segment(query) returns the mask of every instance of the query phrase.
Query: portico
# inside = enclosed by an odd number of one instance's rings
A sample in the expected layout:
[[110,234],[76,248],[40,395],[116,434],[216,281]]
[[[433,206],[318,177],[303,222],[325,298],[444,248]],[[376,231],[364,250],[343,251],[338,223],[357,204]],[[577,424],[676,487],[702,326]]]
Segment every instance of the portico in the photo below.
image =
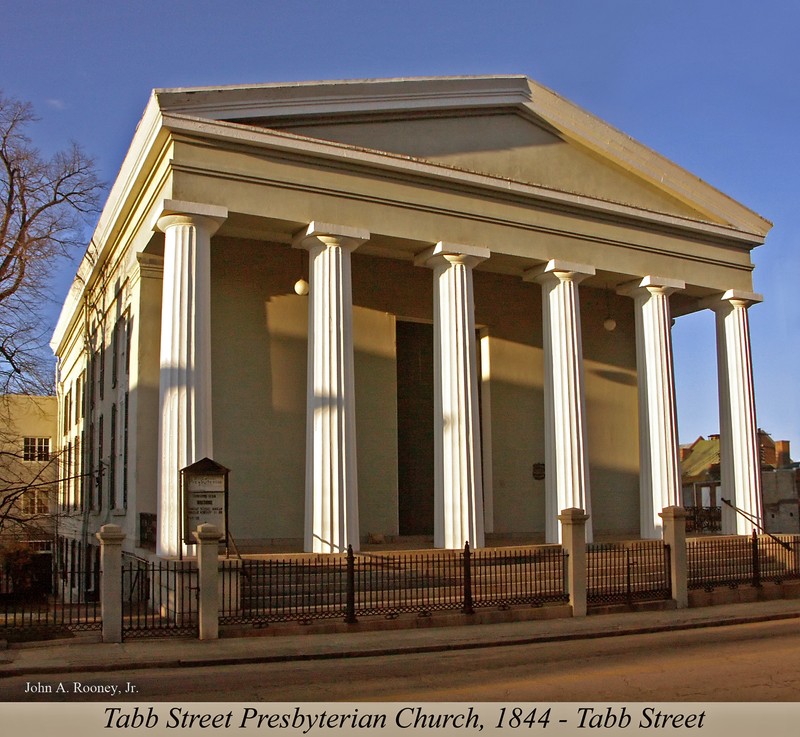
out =
[[[231,470],[229,523],[237,544],[246,549],[300,545],[309,552],[337,554],[370,538],[394,539],[401,535],[401,515],[437,547],[483,546],[495,536],[528,541],[560,541],[559,513],[572,507],[588,512],[587,538],[661,537],[661,509],[679,504],[678,450],[671,328],[673,316],[713,309],[718,324],[723,480],[735,505],[758,518],[760,510],[752,442],[756,427],[747,310],[753,302],[750,250],[765,239],[768,222],[523,76],[258,86],[226,90],[159,91],[152,97],[114,196],[130,209],[122,223],[120,207],[109,207],[101,220],[106,263],[126,264],[132,254],[163,264],[163,277],[144,280],[128,296],[136,327],[131,355],[137,367],[131,428],[141,453],[132,479],[138,512],[158,515],[158,554],[167,557],[192,553],[181,545],[177,481],[179,469],[207,455]],[[294,294],[297,279],[309,280],[308,296]],[[157,351],[147,341],[154,330],[161,336]],[[747,525],[731,518],[728,528],[740,531]],[[610,310],[616,329],[603,327]]]

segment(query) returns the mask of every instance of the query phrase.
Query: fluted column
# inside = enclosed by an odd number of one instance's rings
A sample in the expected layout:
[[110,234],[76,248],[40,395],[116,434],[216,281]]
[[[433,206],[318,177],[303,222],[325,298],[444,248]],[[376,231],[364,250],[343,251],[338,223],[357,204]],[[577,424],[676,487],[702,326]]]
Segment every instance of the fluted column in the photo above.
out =
[[686,287],[683,281],[648,276],[643,279],[623,286],[618,293],[633,297],[635,308],[636,343],[639,401],[640,503],[640,534],[643,539],[656,539],[662,537],[663,523],[660,514],[665,507],[681,506],[681,494],[671,324],[669,296],[675,291]]
[[[591,515],[590,491],[588,470],[583,365],[579,295],[578,283],[595,273],[594,267],[551,259],[545,266],[526,272],[524,280],[537,282],[542,286],[545,367],[545,440],[546,474],[545,481],[546,539],[549,544],[562,541],[558,516],[563,509],[578,508]],[[586,524],[586,541],[592,540],[591,517]]]
[[760,461],[752,368],[748,312],[749,306],[762,300],[761,295],[735,290],[728,290],[719,298],[707,300],[703,305],[712,308],[716,315],[719,395],[721,484],[722,495],[755,521],[757,525],[722,503],[722,532],[728,534],[750,534],[763,522]]
[[352,326],[351,252],[370,237],[366,230],[317,222],[313,222],[295,237],[294,246],[309,251],[310,291],[309,296],[307,424],[306,463],[305,551],[327,553],[345,552],[349,543],[355,551],[359,549],[359,528],[355,415],[354,361]]
[[205,457],[213,457],[211,398],[210,252],[211,237],[227,217],[227,210],[220,207],[166,200],[156,226],[165,235],[162,298],[159,395],[160,399],[159,431],[158,516],[157,554],[165,557],[178,555],[182,551],[179,475],[181,469]]
[[468,541],[473,548],[484,546],[484,532],[477,358],[472,269],[491,254],[488,249],[440,242],[417,256],[416,263],[434,269],[434,434],[435,450],[434,473],[435,482],[434,543],[437,548],[460,549]]

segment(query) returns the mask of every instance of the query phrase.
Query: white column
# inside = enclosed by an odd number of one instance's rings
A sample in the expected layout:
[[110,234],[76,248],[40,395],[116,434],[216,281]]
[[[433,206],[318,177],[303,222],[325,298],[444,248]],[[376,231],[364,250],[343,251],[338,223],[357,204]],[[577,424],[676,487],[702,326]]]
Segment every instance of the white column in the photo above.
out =
[[[762,300],[762,295],[729,289],[719,298],[707,300],[703,305],[712,308],[716,315],[720,422],[721,495],[760,524],[763,524],[760,462],[752,369],[748,311],[749,306]],[[728,534],[750,534],[758,526],[722,503],[722,532]]]
[[488,249],[441,242],[417,256],[415,263],[433,268],[434,279],[434,426],[435,450],[434,473],[435,480],[434,543],[437,548],[460,549],[468,542],[474,548],[485,545],[484,532],[477,360],[472,269],[491,255]]
[[210,292],[210,240],[227,215],[227,210],[220,207],[166,200],[156,226],[165,236],[161,318],[158,513],[157,554],[165,557],[178,555],[182,551],[181,510],[179,475],[181,469],[205,457],[212,457]]
[[662,538],[663,525],[660,513],[664,508],[681,505],[680,476],[669,296],[675,291],[686,287],[683,281],[648,276],[643,279],[623,286],[618,292],[634,298],[639,403],[640,503],[640,534],[643,539]]
[[346,552],[348,544],[359,550],[359,532],[352,320],[351,253],[371,235],[365,230],[317,222],[313,222],[295,237],[294,246],[309,251],[310,292],[309,297],[307,427],[306,464],[305,551],[327,553]]
[[546,474],[545,481],[546,539],[549,544],[561,542],[561,530],[558,517],[562,510],[572,508],[583,509],[590,517],[586,524],[586,540],[592,541],[591,507],[587,455],[584,383],[579,294],[578,283],[595,273],[595,269],[587,265],[552,260],[545,265],[525,273],[525,281],[537,281],[542,286],[545,367],[545,440]]

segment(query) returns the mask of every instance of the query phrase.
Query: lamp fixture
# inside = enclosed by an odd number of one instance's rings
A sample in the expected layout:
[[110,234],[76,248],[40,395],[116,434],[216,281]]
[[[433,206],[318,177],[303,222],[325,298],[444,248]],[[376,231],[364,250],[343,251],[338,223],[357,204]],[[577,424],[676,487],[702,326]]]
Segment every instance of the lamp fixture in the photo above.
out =
[[610,290],[606,284],[606,310],[607,316],[603,323],[604,329],[609,332],[613,332],[616,328],[617,324],[615,319],[611,316],[610,295]]
[[300,265],[301,277],[294,283],[294,290],[297,295],[301,296],[305,296],[309,294],[309,289],[310,289],[308,281],[304,277],[305,272],[304,255],[305,251],[301,249],[300,252]]

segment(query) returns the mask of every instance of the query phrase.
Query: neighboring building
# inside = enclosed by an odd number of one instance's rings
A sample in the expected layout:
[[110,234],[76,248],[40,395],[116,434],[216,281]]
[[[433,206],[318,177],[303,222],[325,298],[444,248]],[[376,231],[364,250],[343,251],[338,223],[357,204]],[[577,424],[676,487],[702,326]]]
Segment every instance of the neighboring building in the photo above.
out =
[[[671,317],[706,309],[716,313],[728,480],[739,505],[756,511],[760,497],[747,308],[761,298],[753,292],[751,250],[764,241],[771,224],[682,169],[524,76],[500,76],[280,84],[154,91],[64,306],[51,344],[59,360],[62,437],[70,476],[93,480],[62,487],[63,533],[75,545],[88,545],[100,524],[117,523],[128,533],[125,550],[171,557],[192,553],[182,542],[180,470],[207,457],[230,469],[228,527],[239,549],[340,551],[365,539],[432,536],[437,547],[483,546],[487,540],[559,540],[558,512],[573,506],[591,511],[589,534],[599,538],[661,535],[660,509],[681,501],[670,331]],[[730,518],[730,531],[748,529]]]
[[775,441],[767,434],[760,431],[762,457],[762,483],[764,527],[767,532],[800,534],[800,464],[792,461],[790,455],[790,444],[789,440]]
[[57,433],[58,404],[56,396],[0,395],[0,547],[11,542],[23,542],[52,543],[55,530],[55,505],[58,474]]
[[[790,459],[790,441],[774,441],[768,433],[758,430],[763,510],[763,528],[768,533],[800,533],[799,493],[800,489],[800,465]],[[700,437],[691,444],[681,447],[681,465],[683,496],[683,504],[690,512],[698,531],[718,532],[723,499],[730,499],[731,495],[726,493],[721,483],[720,464],[720,435],[711,435],[706,439]]]

